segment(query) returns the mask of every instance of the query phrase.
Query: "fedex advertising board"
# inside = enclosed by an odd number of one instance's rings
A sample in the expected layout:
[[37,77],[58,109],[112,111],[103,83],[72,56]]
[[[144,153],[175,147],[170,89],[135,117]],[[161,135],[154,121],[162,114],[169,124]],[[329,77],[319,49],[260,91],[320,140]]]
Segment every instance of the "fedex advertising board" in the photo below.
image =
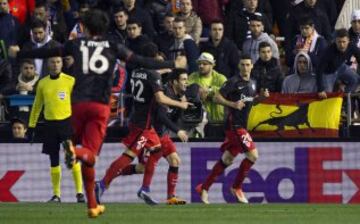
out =
[[[360,154],[359,143],[317,142],[258,142],[257,147],[260,155],[257,162],[250,171],[243,188],[250,203],[355,203],[360,203]],[[0,144],[0,201],[46,201],[52,196],[49,169],[49,158],[41,153],[41,144]],[[219,148],[222,143],[197,142],[199,143],[177,143],[176,145],[182,161],[179,173],[179,181],[177,187],[177,194],[190,202],[200,202],[198,194],[194,190],[197,184],[203,182],[221,155]],[[104,202],[140,202],[136,196],[136,191],[141,186],[142,174],[128,176],[121,176],[113,181],[109,190],[105,193],[103,198]],[[235,160],[216,181],[209,191],[209,201],[214,203],[236,202],[229,190],[236,175],[243,156],[239,155]],[[124,148],[121,144],[104,144],[96,168],[97,179],[101,178],[112,161],[122,154]],[[161,201],[166,199],[166,179],[168,167],[166,160],[161,159],[157,168],[151,187],[151,192],[153,196]],[[62,178],[62,201],[75,201],[75,193],[70,172],[63,165]]]

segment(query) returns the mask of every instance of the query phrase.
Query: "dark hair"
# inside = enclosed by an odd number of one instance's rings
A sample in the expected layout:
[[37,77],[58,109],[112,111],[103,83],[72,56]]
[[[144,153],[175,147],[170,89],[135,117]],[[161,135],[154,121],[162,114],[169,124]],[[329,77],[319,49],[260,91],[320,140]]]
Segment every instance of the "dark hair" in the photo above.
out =
[[339,38],[348,37],[349,39],[349,34],[347,30],[344,28],[340,29],[339,29],[335,31],[335,38]]
[[254,13],[254,14],[250,16],[249,21],[257,21],[263,23],[264,23],[263,20],[263,16],[259,13]]
[[140,27],[142,27],[142,23],[139,19],[133,18],[132,18],[127,21],[127,25],[134,24],[136,24]]
[[170,11],[168,12],[164,15],[164,19],[166,17],[175,17],[175,14]]
[[129,14],[127,10],[128,9],[126,9],[123,7],[115,7],[112,12],[113,12],[113,15],[119,13],[120,12],[124,12],[127,16]]
[[47,26],[46,22],[43,21],[39,19],[35,18],[34,18],[31,23],[30,27],[31,29],[38,28],[43,28],[45,31]]
[[220,19],[215,19],[211,21],[210,26],[210,27],[214,24],[219,24],[219,23],[224,25],[223,21]]
[[27,124],[24,120],[17,117],[13,117],[10,122],[12,127],[15,123],[20,123],[25,127],[23,128],[27,128]]
[[151,42],[144,44],[141,48],[141,55],[146,57],[150,57],[153,58],[157,56],[159,52],[158,46],[155,44]]
[[29,64],[31,64],[35,66],[35,63],[33,59],[29,59],[27,58],[20,61],[20,66],[21,66],[26,63]]
[[240,61],[243,60],[251,60],[251,58],[250,54],[245,54],[244,52],[242,55],[241,53],[240,60]]
[[259,46],[259,53],[261,49],[266,47],[270,47],[271,49],[271,46],[268,42],[264,41],[260,43]]
[[105,34],[108,28],[109,24],[109,19],[106,13],[98,9],[90,9],[89,11],[85,12],[84,16],[83,16],[81,22],[82,20],[85,27],[86,27],[90,34],[91,35],[101,35]]
[[313,26],[314,24],[314,19],[313,21],[312,17],[308,16],[304,16],[300,18],[299,22],[299,26],[304,26],[308,25]]
[[48,3],[47,5],[46,0],[38,0],[36,1],[35,2],[35,8],[39,8],[44,7],[46,11],[48,8]]
[[180,17],[175,17],[174,22],[174,23],[177,22],[183,22],[185,25],[185,19],[184,19]]
[[177,69],[173,69],[173,70],[168,77],[168,80],[171,81],[178,80],[180,76],[180,75],[186,73],[187,75],[188,71],[185,69],[179,68]]

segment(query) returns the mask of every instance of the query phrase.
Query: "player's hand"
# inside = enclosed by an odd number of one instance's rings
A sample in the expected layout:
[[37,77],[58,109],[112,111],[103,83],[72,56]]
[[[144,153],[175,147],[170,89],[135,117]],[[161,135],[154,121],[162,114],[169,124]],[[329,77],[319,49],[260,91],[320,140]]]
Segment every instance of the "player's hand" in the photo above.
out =
[[179,108],[183,109],[184,110],[188,109],[188,107],[194,105],[193,103],[188,102],[184,101],[180,101],[179,104]]
[[171,69],[167,68],[163,69],[160,69],[156,70],[160,75],[167,74],[167,73],[171,73],[173,71]]
[[201,87],[199,89],[199,93],[201,101],[202,101],[204,102],[207,98],[209,94],[209,90],[207,88]]
[[262,96],[265,97],[269,97],[270,95],[269,90],[266,88],[265,88],[262,93]]
[[180,129],[177,133],[177,135],[182,142],[187,142],[188,140],[188,136],[186,132],[187,131],[181,130]]
[[13,45],[9,47],[8,52],[9,57],[14,58],[16,58],[17,54],[20,50],[20,47],[17,45]]
[[327,95],[325,91],[321,91],[323,92],[318,92],[318,97],[321,99],[326,99],[327,97]]
[[185,56],[177,56],[175,60],[175,68],[181,68],[186,69],[187,65],[187,60]]
[[234,109],[241,110],[245,107],[245,102],[242,100],[240,100],[232,103],[234,104],[232,106]]

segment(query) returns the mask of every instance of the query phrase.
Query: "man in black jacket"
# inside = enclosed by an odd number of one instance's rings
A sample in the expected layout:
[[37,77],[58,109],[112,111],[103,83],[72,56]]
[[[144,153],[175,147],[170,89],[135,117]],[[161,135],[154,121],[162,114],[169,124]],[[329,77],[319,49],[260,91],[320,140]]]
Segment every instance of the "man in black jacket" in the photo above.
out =
[[210,28],[210,36],[208,41],[200,43],[200,52],[208,52],[212,54],[215,58],[216,64],[214,68],[215,70],[229,78],[236,74],[239,72],[238,67],[239,58],[240,58],[239,52],[234,42],[225,37],[224,36],[224,25],[220,20],[216,20],[211,23]]

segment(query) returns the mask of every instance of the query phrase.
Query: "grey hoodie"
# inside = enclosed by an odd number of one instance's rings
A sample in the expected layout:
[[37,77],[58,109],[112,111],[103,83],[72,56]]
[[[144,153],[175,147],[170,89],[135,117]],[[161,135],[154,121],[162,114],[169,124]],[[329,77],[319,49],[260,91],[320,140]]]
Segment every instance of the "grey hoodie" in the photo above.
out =
[[[316,80],[316,76],[313,72],[313,68],[312,65],[311,60],[308,54],[303,52],[299,52],[296,56],[295,58],[294,65],[294,74],[292,74],[286,77],[283,82],[282,89],[282,93],[312,93],[317,92]],[[307,60],[308,64],[308,73],[300,75],[298,72],[297,67],[297,63],[299,59],[300,56],[304,56]]]
[[249,54],[251,57],[253,65],[258,59],[259,57],[259,44],[262,42],[267,42],[271,45],[272,53],[272,57],[279,59],[279,52],[278,47],[274,40],[266,33],[263,32],[257,39],[252,38],[252,37],[246,40],[243,44],[242,50],[244,52],[242,53]]

